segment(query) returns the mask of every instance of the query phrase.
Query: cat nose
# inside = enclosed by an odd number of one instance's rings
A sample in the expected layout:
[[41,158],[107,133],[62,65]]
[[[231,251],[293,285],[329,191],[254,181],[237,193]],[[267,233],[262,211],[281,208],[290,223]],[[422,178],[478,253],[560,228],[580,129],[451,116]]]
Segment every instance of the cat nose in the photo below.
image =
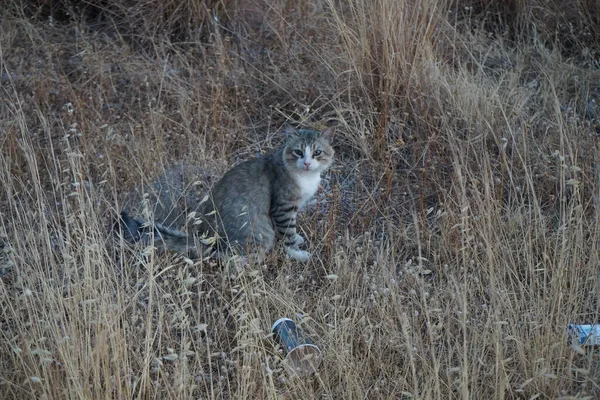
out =
[[311,163],[310,162],[306,162],[305,160],[304,165],[308,168],[309,167]]

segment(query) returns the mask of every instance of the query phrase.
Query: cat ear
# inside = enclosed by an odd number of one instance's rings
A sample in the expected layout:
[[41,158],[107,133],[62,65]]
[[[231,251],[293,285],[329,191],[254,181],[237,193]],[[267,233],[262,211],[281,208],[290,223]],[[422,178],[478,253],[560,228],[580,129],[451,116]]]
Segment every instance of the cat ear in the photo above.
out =
[[320,137],[325,139],[329,141],[332,141],[336,128],[335,126],[328,127],[325,131],[321,132]]
[[294,128],[289,126],[284,129],[284,134],[286,138],[289,138],[298,136],[299,134],[297,130]]

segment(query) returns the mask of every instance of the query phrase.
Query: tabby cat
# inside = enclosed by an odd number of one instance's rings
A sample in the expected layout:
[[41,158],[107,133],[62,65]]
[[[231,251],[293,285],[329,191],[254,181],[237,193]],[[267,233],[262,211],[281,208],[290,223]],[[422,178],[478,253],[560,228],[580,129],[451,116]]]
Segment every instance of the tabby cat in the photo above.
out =
[[289,257],[301,261],[308,261],[310,253],[298,247],[305,241],[297,232],[297,213],[316,192],[320,184],[322,173],[332,165],[334,153],[331,143],[335,128],[331,127],[323,131],[304,129],[289,129],[283,146],[271,154],[246,161],[228,171],[193,209],[194,225],[197,240],[178,230],[171,229],[160,223],[149,224],[139,219],[130,217],[126,211],[121,214],[121,226],[126,240],[141,241],[161,249],[165,249],[195,257],[206,255],[211,244],[220,255],[230,249],[242,254],[267,253],[272,250],[277,239],[282,239]]

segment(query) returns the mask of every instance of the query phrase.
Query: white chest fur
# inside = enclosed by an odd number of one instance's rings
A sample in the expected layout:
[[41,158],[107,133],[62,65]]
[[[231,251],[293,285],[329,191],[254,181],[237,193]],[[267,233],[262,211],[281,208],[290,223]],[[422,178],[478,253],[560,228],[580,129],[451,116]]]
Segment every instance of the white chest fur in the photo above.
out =
[[308,174],[297,174],[295,178],[298,185],[300,189],[300,195],[301,197],[300,201],[299,208],[302,208],[314,195],[317,191],[320,184],[321,178],[319,173],[310,173]]

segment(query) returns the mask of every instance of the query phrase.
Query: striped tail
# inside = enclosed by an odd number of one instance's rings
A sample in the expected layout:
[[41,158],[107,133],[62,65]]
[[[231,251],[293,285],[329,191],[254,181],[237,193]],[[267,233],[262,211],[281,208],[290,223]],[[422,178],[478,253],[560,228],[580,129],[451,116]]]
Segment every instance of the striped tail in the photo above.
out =
[[175,229],[168,228],[158,223],[151,223],[132,217],[126,212],[122,210],[119,220],[115,225],[114,230],[118,232],[121,231],[125,240],[131,243],[141,243],[146,246],[152,245],[160,251],[170,251],[187,256],[191,258],[198,258],[205,254],[210,253],[210,247],[203,244],[198,245],[202,248],[195,247],[194,239],[185,233]]

